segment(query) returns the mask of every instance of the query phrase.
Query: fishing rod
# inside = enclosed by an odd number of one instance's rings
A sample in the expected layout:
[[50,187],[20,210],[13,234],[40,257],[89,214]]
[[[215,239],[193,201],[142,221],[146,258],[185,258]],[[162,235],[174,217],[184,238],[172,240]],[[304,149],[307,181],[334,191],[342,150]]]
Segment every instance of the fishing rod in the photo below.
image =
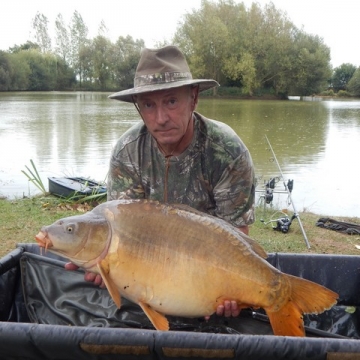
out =
[[279,163],[277,159],[274,151],[267,136],[265,135],[266,141],[267,139],[268,144],[273,156],[274,160],[276,163],[280,172],[281,177],[285,188],[288,193],[289,200],[292,205],[294,213],[293,217],[297,218],[298,221],[305,240],[306,245],[308,249],[310,249],[310,245],[309,243],[304,229],[299,215],[295,207],[295,205],[293,201],[291,196],[291,192],[288,187],[287,185]]

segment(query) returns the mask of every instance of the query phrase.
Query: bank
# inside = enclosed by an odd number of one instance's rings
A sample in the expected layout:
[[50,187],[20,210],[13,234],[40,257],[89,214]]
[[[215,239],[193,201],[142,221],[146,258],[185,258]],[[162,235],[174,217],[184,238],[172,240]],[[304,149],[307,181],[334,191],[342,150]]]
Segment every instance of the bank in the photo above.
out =
[[[14,249],[17,243],[28,243],[35,242],[34,237],[43,225],[48,225],[61,218],[89,211],[97,203],[91,204],[76,202],[66,202],[53,196],[36,196],[36,197],[12,200],[4,199],[0,200],[0,249],[0,258]],[[250,229],[250,236],[260,243],[268,253],[278,252],[295,253],[335,254],[354,255],[360,255],[360,250],[356,247],[360,245],[360,236],[344,234],[315,226],[318,219],[324,215],[307,212],[301,212],[299,215],[310,244],[310,249],[307,248],[302,232],[297,219],[293,220],[288,233],[273,230],[271,224],[264,225],[258,218]],[[360,224],[360,219],[353,217],[331,217],[337,220]],[[274,211],[260,215],[270,218]],[[289,212],[289,218],[293,214]]]

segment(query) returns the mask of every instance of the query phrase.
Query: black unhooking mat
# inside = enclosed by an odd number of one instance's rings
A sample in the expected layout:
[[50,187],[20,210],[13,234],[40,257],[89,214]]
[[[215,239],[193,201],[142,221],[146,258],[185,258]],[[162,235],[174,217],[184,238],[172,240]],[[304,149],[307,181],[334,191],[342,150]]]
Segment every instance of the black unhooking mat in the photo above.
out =
[[88,359],[209,359],[356,359],[360,359],[360,320],[359,316],[360,288],[360,256],[289,254],[270,254],[267,260],[281,271],[317,282],[339,293],[338,305],[323,314],[304,316],[307,338],[297,338],[274,336],[265,314],[261,311],[243,310],[238,318],[226,318],[214,316],[207,322],[202,319],[189,319],[169,317],[171,330],[167,332],[156,331],[138,306],[123,299],[122,308],[118,310],[106,291],[84,281],[84,273],[80,271],[65,271],[63,259],[49,253],[40,254],[37,244],[20,244],[17,248],[0,260],[0,359],[52,359],[56,360],[65,359],[75,360]]
[[321,218],[316,222],[316,226],[339,232],[350,235],[360,235],[360,225],[352,223],[340,221],[334,219],[328,218]]

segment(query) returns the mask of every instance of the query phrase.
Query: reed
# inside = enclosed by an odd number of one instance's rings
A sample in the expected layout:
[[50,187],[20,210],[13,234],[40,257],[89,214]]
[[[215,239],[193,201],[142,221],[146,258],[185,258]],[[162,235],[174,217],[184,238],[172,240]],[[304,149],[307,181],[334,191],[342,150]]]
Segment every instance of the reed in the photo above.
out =
[[79,192],[76,192],[72,195],[70,197],[66,198],[67,201],[72,202],[82,203],[87,202],[101,202],[105,200],[106,200],[107,193],[97,193],[95,188],[90,195],[87,195],[79,194]]
[[25,170],[21,170],[23,174],[27,177],[29,181],[33,183],[45,196],[47,193],[46,189],[38,172],[34,163],[32,159],[30,159],[30,162],[33,170],[31,170],[26,164],[25,166],[27,170],[27,173]]

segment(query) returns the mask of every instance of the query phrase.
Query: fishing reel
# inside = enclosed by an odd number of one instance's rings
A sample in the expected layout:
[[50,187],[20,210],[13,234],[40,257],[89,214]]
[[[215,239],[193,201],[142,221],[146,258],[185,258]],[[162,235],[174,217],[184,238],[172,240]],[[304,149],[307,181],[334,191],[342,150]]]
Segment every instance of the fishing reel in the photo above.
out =
[[268,188],[267,188],[264,195],[264,198],[266,202],[266,204],[270,204],[273,200],[273,190]]
[[273,225],[273,229],[277,231],[281,231],[283,233],[287,233],[289,230],[291,223],[290,219],[286,217],[282,218],[277,219],[275,228]]
[[276,184],[279,180],[278,178],[271,178],[270,180],[265,183],[265,192],[264,197],[266,204],[271,204],[273,200],[274,195],[273,195]]
[[287,217],[280,218],[276,220],[276,226],[273,226],[273,229],[277,231],[281,231],[282,233],[286,233],[288,232],[293,219],[297,218],[296,217],[294,214],[290,219]]

